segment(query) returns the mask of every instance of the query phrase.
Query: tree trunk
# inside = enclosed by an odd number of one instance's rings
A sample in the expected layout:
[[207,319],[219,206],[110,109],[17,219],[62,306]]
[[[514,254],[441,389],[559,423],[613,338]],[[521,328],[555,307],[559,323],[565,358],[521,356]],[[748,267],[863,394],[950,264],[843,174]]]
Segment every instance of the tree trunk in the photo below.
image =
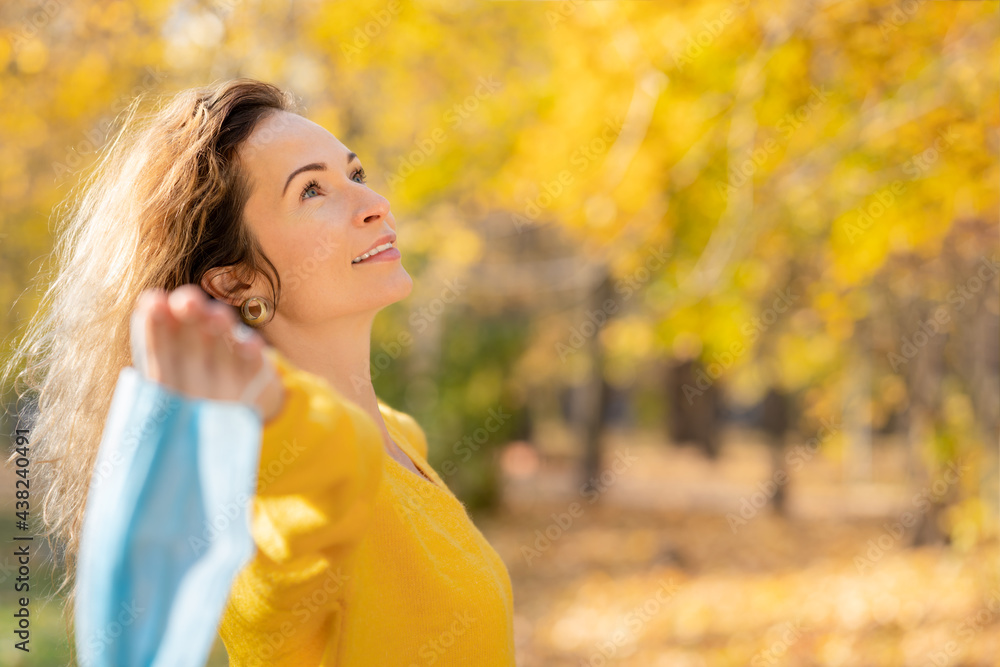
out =
[[[600,328],[589,339],[587,347],[591,362],[591,374],[586,393],[588,409],[584,415],[584,451],[582,475],[586,491],[595,490],[594,480],[598,479],[602,470],[602,445],[606,428],[606,421],[610,396],[610,388],[604,377],[604,354],[600,339]],[[610,315],[603,310],[605,301],[613,298],[610,276],[606,274],[592,294],[589,307],[593,311],[605,312],[605,316],[610,319]]]
[[[776,490],[771,499],[772,508],[778,515],[784,515],[786,511],[786,501],[788,474],[785,463],[785,442],[791,419],[790,400],[784,392],[772,386],[765,396],[762,407],[761,426],[763,431],[766,435],[771,454],[772,481],[776,483]],[[779,478],[784,479],[786,483],[778,483]]]

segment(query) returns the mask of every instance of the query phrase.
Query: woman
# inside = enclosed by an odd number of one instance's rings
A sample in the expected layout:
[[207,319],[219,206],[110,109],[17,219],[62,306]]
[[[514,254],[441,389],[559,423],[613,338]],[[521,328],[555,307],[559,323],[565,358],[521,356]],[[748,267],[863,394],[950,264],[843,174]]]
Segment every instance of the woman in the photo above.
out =
[[[146,122],[136,124],[134,110],[67,217],[56,247],[57,271],[18,351],[26,360],[25,385],[40,394],[39,413],[32,429],[36,456],[47,460],[46,528],[65,545],[70,582],[90,474],[117,375],[130,362],[129,321],[144,333],[147,359],[130,361],[150,378],[188,397],[236,401],[267,363],[275,373],[253,403],[263,421],[259,479],[251,510],[256,554],[237,576],[219,630],[233,665],[513,665],[512,592],[507,569],[428,462],[426,436],[411,417],[377,400],[369,373],[370,335],[375,313],[409,294],[413,286],[397,250],[396,224],[386,200],[366,186],[361,160],[325,129],[297,114],[294,99],[274,86],[247,78],[182,92]],[[231,336],[240,319],[255,329],[247,341]]]

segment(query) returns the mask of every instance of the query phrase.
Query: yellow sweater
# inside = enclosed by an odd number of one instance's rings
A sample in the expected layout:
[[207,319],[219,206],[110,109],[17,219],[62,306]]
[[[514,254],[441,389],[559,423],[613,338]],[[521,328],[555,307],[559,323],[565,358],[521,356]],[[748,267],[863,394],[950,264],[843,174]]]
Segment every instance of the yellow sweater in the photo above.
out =
[[296,367],[272,347],[265,352],[274,360],[287,393],[280,413],[264,424],[257,491],[252,502],[251,532],[258,550],[236,578],[219,629],[233,667],[254,665],[363,667],[464,666],[514,666],[512,589],[506,566],[467,515],[467,511],[428,464],[426,436],[411,416],[378,403],[391,437],[430,480],[408,470],[387,453],[375,422],[359,406],[341,396],[324,379]]

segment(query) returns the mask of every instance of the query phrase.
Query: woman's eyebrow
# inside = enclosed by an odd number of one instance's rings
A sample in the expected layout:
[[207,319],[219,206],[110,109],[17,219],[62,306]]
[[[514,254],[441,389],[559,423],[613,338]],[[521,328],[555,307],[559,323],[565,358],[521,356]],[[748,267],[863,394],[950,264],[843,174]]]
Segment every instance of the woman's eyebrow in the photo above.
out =
[[[283,189],[282,196],[283,197],[287,191],[287,189],[293,178],[300,173],[307,171],[324,171],[328,169],[327,165],[324,163],[311,163],[295,169],[289,176]],[[354,152],[348,152],[346,161],[349,165],[350,162],[358,157]]]
[[327,165],[324,163],[311,163],[298,168],[290,174],[287,180],[282,193],[282,197],[284,196],[290,183],[295,176],[305,171],[315,170],[322,171],[327,170]]

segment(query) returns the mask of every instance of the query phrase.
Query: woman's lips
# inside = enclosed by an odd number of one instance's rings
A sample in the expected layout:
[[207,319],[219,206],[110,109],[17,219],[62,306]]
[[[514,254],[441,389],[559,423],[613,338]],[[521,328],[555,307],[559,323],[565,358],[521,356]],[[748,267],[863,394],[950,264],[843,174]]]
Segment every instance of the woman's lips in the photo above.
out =
[[352,263],[352,266],[369,263],[392,261],[399,260],[401,257],[399,250],[394,247],[380,252],[361,261],[356,263]]

